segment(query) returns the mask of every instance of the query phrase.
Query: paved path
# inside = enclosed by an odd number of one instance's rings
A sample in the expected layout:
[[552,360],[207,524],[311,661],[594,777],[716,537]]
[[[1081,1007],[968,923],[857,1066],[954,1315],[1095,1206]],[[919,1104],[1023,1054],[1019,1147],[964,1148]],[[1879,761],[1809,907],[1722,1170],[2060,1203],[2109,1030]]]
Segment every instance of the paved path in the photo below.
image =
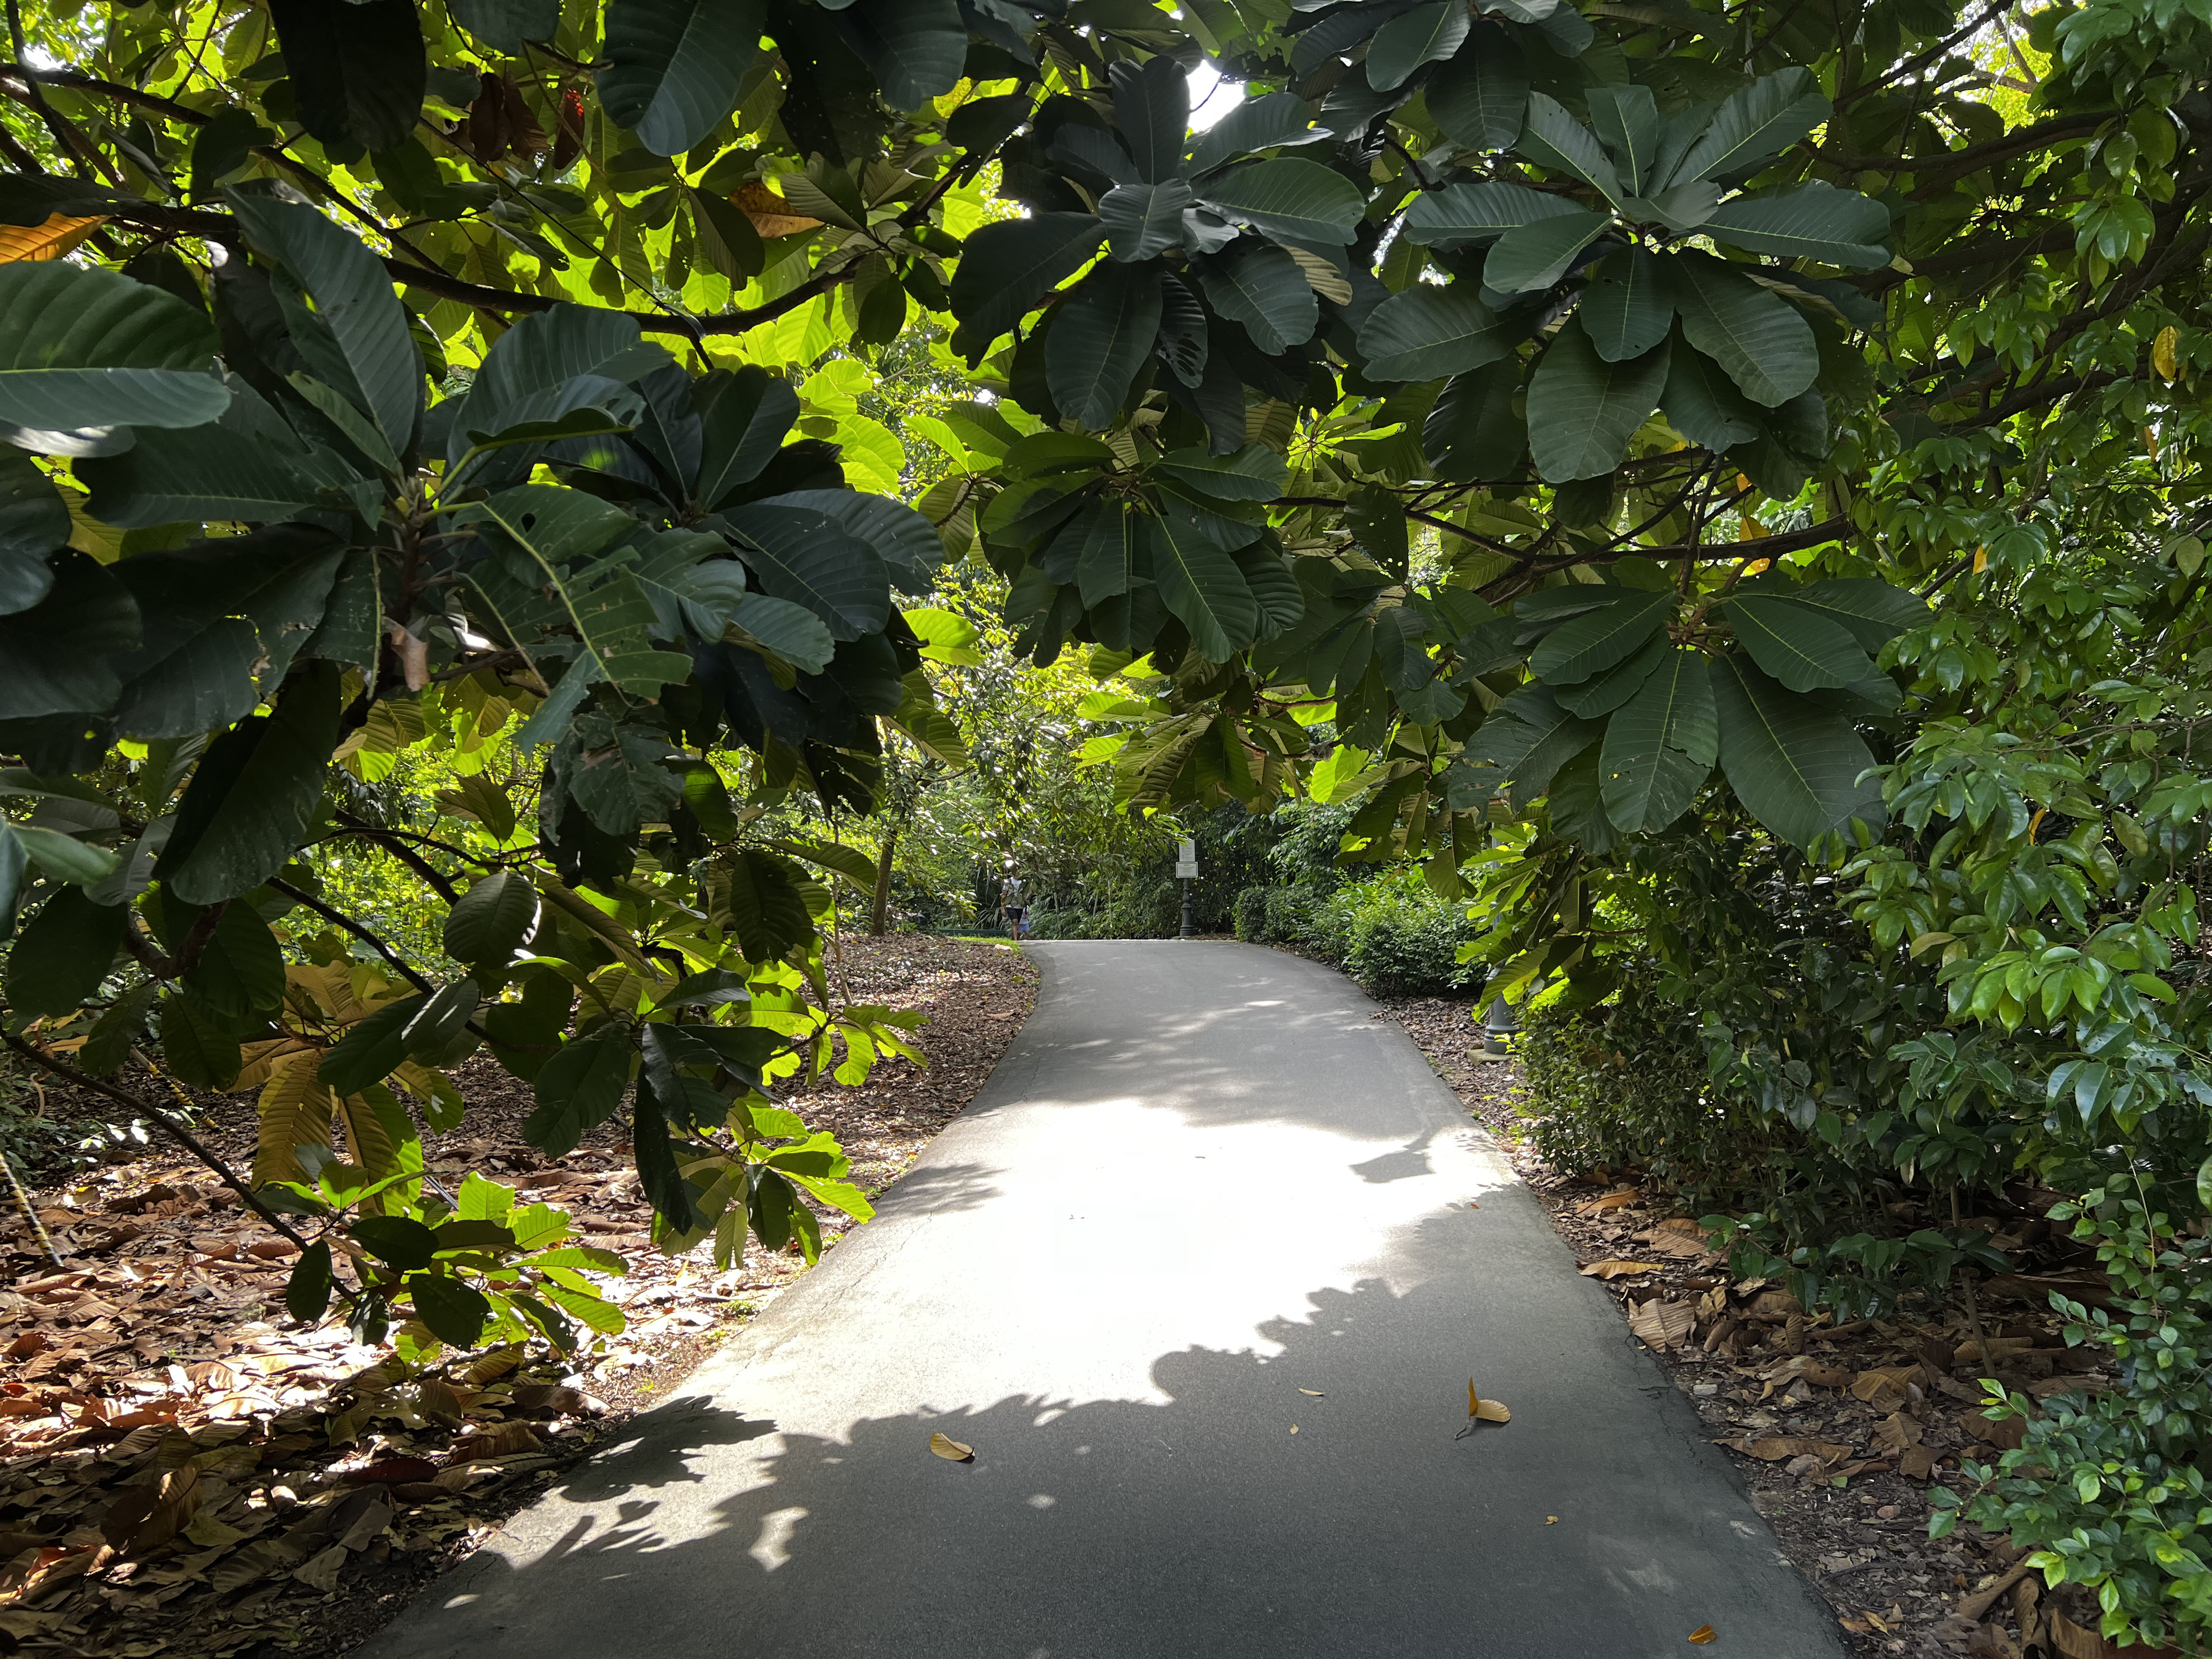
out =
[[[1686,1404],[1629,1340],[1617,1315],[1406,1037],[1340,976],[1292,957],[1224,942],[1037,944],[1044,978],[1037,1011],[985,1089],[860,1230],[609,1453],[578,1469],[369,1645],[370,1659],[895,1656],[898,1659],[1408,1659],[1408,1656],[1632,1659],[1670,1654],[1838,1659],[1833,1620],[1789,1565]],[[1512,1408],[1512,1423],[1460,1439],[1468,1376]],[[975,1447],[967,1466],[928,1454],[934,1430]]]

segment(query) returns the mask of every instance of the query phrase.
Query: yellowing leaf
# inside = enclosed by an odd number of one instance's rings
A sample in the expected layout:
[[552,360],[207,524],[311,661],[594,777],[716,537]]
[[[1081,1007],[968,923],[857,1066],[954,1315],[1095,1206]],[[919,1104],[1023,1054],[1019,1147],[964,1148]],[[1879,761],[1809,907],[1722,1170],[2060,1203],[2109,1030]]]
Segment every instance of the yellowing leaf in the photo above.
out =
[[1468,1413],[1471,1418],[1478,1413],[1480,1402],[1474,1380],[1470,1378],[1468,1387]]
[[2170,383],[2177,378],[2179,371],[2177,351],[2178,332],[2176,327],[2168,325],[2155,337],[2151,354],[2153,366],[2164,380]]
[[1714,1629],[1711,1625],[1704,1625],[1690,1634],[1686,1640],[1692,1645],[1708,1645],[1717,1639]]
[[0,225],[0,262],[55,260],[74,249],[105,222],[104,216],[73,217],[54,214],[37,226]]
[[818,228],[823,221],[793,213],[790,203],[763,183],[745,184],[730,197],[730,201],[745,213],[762,238],[772,239]]
[[1558,1523],[1559,1517],[1556,1516],[1547,1516],[1544,1523],[1547,1525],[1553,1525]]
[[1323,1391],[1303,1388],[1300,1388],[1298,1391],[1303,1394],[1315,1397],[1325,1397]]
[[1502,1402],[1488,1400],[1478,1400],[1474,1414],[1480,1420],[1504,1424],[1510,1421],[1510,1410]]
[[1579,1212],[1583,1214],[1600,1213],[1640,1202],[1642,1195],[1639,1188],[1631,1187],[1607,1193],[1582,1206]]
[[934,1455],[950,1461],[961,1462],[972,1461],[975,1455],[972,1447],[952,1439],[941,1432],[933,1432],[930,1437],[929,1449]]
[[1695,1325],[1695,1310],[1692,1304],[1655,1299],[1636,1307],[1629,1319],[1631,1333],[1653,1348],[1670,1348],[1686,1341]]
[[1299,1432],[1299,1426],[1294,1424],[1290,1427],[1290,1432],[1294,1435]]

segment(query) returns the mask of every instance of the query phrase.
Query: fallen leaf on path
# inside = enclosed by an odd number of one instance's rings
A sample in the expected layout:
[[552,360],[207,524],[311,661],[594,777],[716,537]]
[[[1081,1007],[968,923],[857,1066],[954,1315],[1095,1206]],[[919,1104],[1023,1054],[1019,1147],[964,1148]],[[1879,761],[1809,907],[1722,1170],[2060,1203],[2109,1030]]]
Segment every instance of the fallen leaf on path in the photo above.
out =
[[1691,1633],[1686,1639],[1692,1645],[1708,1645],[1717,1639],[1715,1629],[1710,1625],[1705,1625]]
[[1556,1516],[1550,1516],[1546,1518],[1546,1525],[1556,1525],[1559,1518]]
[[928,1449],[937,1455],[950,1461],[963,1462],[972,1461],[975,1455],[972,1447],[954,1440],[940,1431],[932,1433]]
[[1290,1427],[1290,1432],[1294,1435],[1299,1432],[1299,1426],[1294,1424]]
[[1907,1448],[1900,1454],[1899,1472],[1907,1477],[1917,1480],[1928,1480],[1935,1468],[1937,1461],[1935,1454],[1923,1445],[1915,1445]]
[[1474,1381],[1470,1379],[1468,1386],[1469,1415],[1472,1420],[1505,1423],[1510,1420],[1510,1409],[1500,1401],[1483,1400],[1478,1395]]
[[1323,1391],[1300,1387],[1298,1390],[1301,1394],[1315,1397],[1326,1397]]
[[1581,1275],[1608,1280],[1621,1277],[1660,1271],[1662,1264],[1618,1259],[1608,1259],[1583,1265],[1579,1269]]
[[1918,1422],[1899,1412],[1893,1413],[1875,1427],[1873,1436],[1875,1442],[1886,1449],[1901,1452],[1907,1447],[1919,1445],[1925,1431]]
[[1778,1462],[1809,1455],[1819,1458],[1823,1462],[1832,1462],[1849,1455],[1852,1448],[1799,1437],[1773,1437],[1753,1439],[1747,1437],[1736,1440],[1723,1440],[1714,1443],[1765,1462]]
[[1581,1214],[1601,1213],[1640,1202],[1642,1195],[1639,1188],[1630,1187],[1603,1194],[1581,1206]]
[[1644,1303],[1631,1314],[1629,1323],[1632,1334],[1654,1348],[1667,1348],[1678,1346],[1686,1340],[1694,1328],[1695,1310],[1692,1304],[1658,1300]]

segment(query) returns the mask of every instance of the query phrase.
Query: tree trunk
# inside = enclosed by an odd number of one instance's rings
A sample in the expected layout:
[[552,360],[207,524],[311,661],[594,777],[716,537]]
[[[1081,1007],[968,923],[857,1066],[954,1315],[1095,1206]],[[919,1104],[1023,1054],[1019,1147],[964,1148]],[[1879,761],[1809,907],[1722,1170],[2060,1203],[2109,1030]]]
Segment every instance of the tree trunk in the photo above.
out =
[[898,830],[895,824],[886,833],[879,854],[872,911],[870,930],[872,936],[881,937],[888,933],[892,868]]

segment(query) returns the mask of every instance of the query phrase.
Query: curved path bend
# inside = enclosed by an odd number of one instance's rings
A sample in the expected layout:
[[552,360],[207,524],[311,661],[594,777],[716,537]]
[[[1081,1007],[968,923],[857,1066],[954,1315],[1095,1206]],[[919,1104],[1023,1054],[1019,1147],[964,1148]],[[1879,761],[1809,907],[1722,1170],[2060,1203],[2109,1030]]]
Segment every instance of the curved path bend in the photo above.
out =
[[[1407,1037],[1341,976],[1295,957],[1225,942],[1066,942],[1030,945],[1044,975],[1036,1011],[981,1093],[852,1235],[617,1445],[573,1471],[364,1650],[371,1659],[483,1659],[483,1655],[1054,1659],[1375,1659],[1437,1655],[1620,1659],[1675,1654],[1840,1659],[1833,1617],[1790,1565],[1687,1404],[1629,1339],[1613,1306]],[[1513,1418],[1459,1438],[1469,1376]],[[972,1464],[930,1455],[936,1431],[975,1447]]]

